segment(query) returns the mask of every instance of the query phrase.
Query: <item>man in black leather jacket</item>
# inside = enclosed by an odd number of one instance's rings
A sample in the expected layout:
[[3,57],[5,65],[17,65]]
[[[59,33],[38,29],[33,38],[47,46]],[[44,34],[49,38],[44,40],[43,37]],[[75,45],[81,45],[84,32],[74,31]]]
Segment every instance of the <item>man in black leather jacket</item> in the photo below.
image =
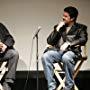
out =
[[4,78],[3,85],[3,89],[6,90],[11,90],[11,86],[13,85],[15,79],[15,75],[17,64],[19,58],[19,54],[18,53],[14,48],[13,46],[15,42],[12,36],[7,29],[1,22],[0,24],[0,61],[7,61],[8,63],[7,68],[8,66],[8,70]]
[[78,11],[75,7],[69,6],[64,9],[63,20],[63,21],[59,23],[60,24],[54,26],[54,29],[47,39],[48,46],[46,50],[45,50],[43,55],[42,58],[42,62],[44,69],[45,77],[47,81],[48,85],[48,90],[55,90],[56,88],[56,82],[53,76],[54,75],[53,68],[53,63],[56,62],[63,62],[64,66],[65,74],[66,75],[65,86],[64,90],[71,90],[74,84],[73,75],[75,63],[77,59],[75,59],[81,57],[81,46],[85,45],[87,41],[88,37],[87,36],[87,26],[79,23],[76,23],[76,20],[78,15]]

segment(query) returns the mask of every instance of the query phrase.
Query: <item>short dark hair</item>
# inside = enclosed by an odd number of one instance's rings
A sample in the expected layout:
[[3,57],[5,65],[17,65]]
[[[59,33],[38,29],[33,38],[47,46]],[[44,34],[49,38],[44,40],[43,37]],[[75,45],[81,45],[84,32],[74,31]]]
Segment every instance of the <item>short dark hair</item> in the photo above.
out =
[[67,6],[69,7],[64,8],[64,11],[68,13],[69,13],[70,17],[70,18],[74,18],[74,21],[76,21],[78,15],[78,11],[75,7],[71,6]]

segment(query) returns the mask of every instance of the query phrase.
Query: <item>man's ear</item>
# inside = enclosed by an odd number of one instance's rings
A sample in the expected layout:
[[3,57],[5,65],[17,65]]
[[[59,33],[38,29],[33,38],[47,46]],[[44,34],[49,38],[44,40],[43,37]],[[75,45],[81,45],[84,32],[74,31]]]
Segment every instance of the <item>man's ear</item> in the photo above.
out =
[[73,18],[75,17],[71,18],[71,21],[74,21],[75,18]]

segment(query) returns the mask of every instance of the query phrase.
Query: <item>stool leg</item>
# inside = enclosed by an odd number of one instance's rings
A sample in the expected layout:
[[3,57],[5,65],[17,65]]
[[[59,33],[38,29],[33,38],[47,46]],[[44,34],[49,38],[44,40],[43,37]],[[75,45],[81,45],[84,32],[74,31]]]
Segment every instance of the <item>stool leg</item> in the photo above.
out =
[[79,90],[77,86],[75,84],[74,88],[75,90]]
[[4,90],[1,84],[0,82],[0,90]]
[[57,90],[62,90],[60,89],[65,87],[64,81],[65,83],[65,76],[64,78],[61,82],[59,86],[58,85]]
[[[60,90],[65,87],[65,77],[62,79],[59,73],[61,72],[55,69],[54,71],[55,75],[60,83],[60,84],[57,88],[57,90]],[[78,62],[76,67],[75,68],[74,74],[73,78],[75,79],[77,75],[78,74],[81,67],[84,61],[83,60],[79,62]],[[74,89],[77,90],[79,90],[77,86],[75,85],[74,84]],[[60,65],[60,67],[61,67],[61,66]]]
[[62,79],[58,73],[59,72],[55,71],[54,72],[57,78],[60,83],[60,84],[57,89],[58,90],[59,90],[63,87],[64,88],[65,87],[64,80],[65,82],[65,77],[62,81]]
[[[6,66],[7,62],[3,62],[0,68],[0,72],[1,70],[0,75],[0,81],[1,81],[5,73],[8,69]],[[4,90],[2,85],[1,84],[0,82],[0,90]]]

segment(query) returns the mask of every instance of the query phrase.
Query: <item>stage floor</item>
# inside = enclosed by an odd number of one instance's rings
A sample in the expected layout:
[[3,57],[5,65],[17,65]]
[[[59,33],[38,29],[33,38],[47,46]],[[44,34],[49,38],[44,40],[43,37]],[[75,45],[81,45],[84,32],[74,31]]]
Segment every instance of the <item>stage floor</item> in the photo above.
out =
[[[28,71],[17,71],[16,74],[16,79],[14,87],[13,85],[13,90],[37,90],[37,73],[36,71],[30,71],[29,74],[28,81],[27,79],[27,75]],[[80,71],[76,79],[75,80],[76,85],[78,86],[79,90],[89,90],[90,88],[90,71]],[[47,87],[47,82],[44,76],[44,75],[43,71],[39,71],[39,75],[38,79],[39,77],[38,81],[39,89],[38,90],[48,90]],[[26,79],[27,80],[27,84],[25,87]],[[58,86],[58,82],[57,80],[57,84]]]

